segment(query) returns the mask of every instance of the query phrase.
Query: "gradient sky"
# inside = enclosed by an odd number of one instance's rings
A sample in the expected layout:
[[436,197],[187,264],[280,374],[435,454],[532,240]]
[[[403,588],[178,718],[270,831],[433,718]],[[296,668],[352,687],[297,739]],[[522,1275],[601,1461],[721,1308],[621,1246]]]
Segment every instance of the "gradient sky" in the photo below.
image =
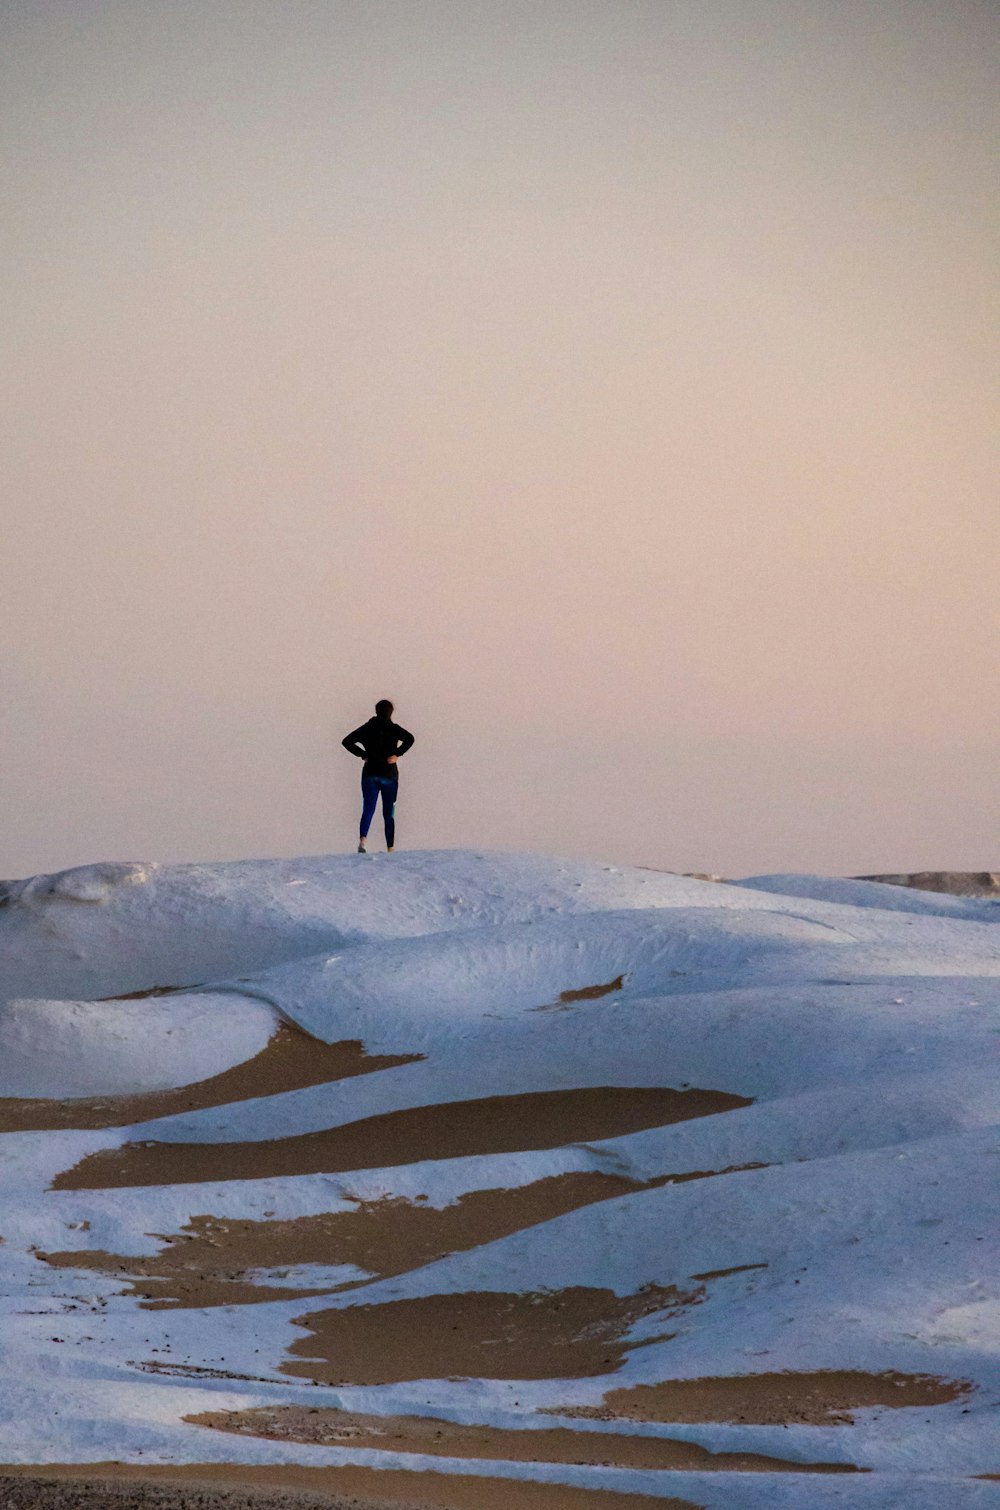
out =
[[18,875],[106,858],[207,859],[352,848],[360,770],[338,743],[386,695],[419,741],[402,766],[400,844],[533,849],[676,869],[858,871],[998,867],[1000,514],[995,487],[997,10],[983,0],[122,0],[0,0],[2,428],[0,874]]

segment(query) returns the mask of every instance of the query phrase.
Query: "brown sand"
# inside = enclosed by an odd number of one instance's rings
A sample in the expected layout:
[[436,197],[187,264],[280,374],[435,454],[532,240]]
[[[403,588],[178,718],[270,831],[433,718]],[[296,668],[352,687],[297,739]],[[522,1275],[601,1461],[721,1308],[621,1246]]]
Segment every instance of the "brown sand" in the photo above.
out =
[[155,986],[96,999],[102,1002],[129,1001],[157,998],[169,995],[182,993],[186,991],[195,991],[203,988],[205,982],[200,982],[187,985]]
[[623,989],[624,981],[624,973],[607,983],[576,989],[562,991],[557,1002],[545,1004],[530,1010],[538,1012],[547,1012],[563,1010],[577,1002],[596,1000]]
[[[630,1348],[646,1344],[625,1341],[629,1329],[643,1317],[654,1316],[666,1321],[705,1298],[703,1288],[688,1292],[648,1285],[633,1296],[620,1297],[608,1289],[580,1286],[541,1292],[463,1292],[322,1310],[295,1319],[294,1325],[308,1328],[312,1335],[291,1343],[289,1353],[306,1361],[282,1363],[280,1371],[328,1385],[370,1385],[433,1378],[547,1379],[588,1377],[617,1370]],[[673,1333],[660,1331],[654,1340],[665,1340]]]
[[856,879],[879,882],[937,893],[974,898],[989,898],[1000,897],[1000,871],[968,872],[951,872],[943,871],[861,876]]
[[662,1423],[726,1422],[757,1425],[816,1425],[853,1424],[852,1410],[875,1407],[931,1406],[956,1400],[970,1393],[971,1383],[929,1376],[830,1370],[807,1373],[792,1372],[670,1381],[613,1390],[605,1395],[603,1406],[560,1409],[552,1412],[578,1418],[623,1419]]
[[544,1149],[572,1142],[590,1142],[751,1105],[750,1099],[714,1090],[612,1087],[598,1087],[466,1100],[413,1108],[367,1118],[318,1132],[272,1140],[232,1143],[132,1143],[91,1154],[53,1180],[53,1189],[88,1189],[278,1177],[304,1174],[343,1172],[467,1156]]
[[143,1296],[149,1308],[251,1303],[324,1292],[254,1284],[243,1277],[248,1270],[279,1269],[309,1264],[352,1264],[372,1277],[367,1281],[346,1281],[338,1290],[408,1271],[456,1251],[464,1251],[586,1205],[665,1183],[660,1179],[647,1184],[605,1174],[580,1172],[547,1178],[522,1187],[468,1192],[443,1209],[397,1197],[357,1203],[356,1209],[283,1221],[256,1221],[197,1216],[154,1257],[131,1257],[94,1251],[39,1253],[37,1257],[58,1268],[83,1268],[129,1276],[132,1294]]
[[[38,1252],[35,1257],[55,1267],[117,1274],[131,1281],[127,1293],[143,1297],[144,1308],[151,1309],[256,1303],[350,1289],[409,1271],[454,1252],[468,1250],[590,1204],[657,1187],[737,1170],[692,1172],[640,1182],[601,1173],[576,1172],[549,1177],[521,1187],[468,1192],[443,1209],[400,1197],[358,1202],[355,1210],[322,1214],[283,1221],[258,1221],[196,1216],[154,1256],[115,1255],[98,1250]],[[321,1288],[284,1288],[247,1279],[247,1271],[291,1268],[308,1264],[351,1264],[372,1277]],[[694,1278],[716,1278],[734,1270]]]
[[503,1429],[480,1425],[463,1425],[433,1417],[361,1415],[330,1408],[290,1406],[227,1412],[208,1412],[183,1418],[192,1424],[280,1441],[457,1458],[611,1466],[646,1470],[739,1471],[834,1473],[865,1471],[843,1463],[801,1463],[755,1453],[710,1451],[694,1443],[670,1438],[554,1427],[538,1429]]
[[599,999],[609,994],[622,990],[625,976],[621,974],[606,984],[599,984],[575,990],[566,990],[560,993],[560,1001],[564,1003],[570,1003],[578,1001]]
[[292,1027],[281,1024],[263,1050],[249,1060],[208,1079],[178,1088],[127,1096],[56,1099],[0,1098],[0,1132],[72,1129],[98,1129],[131,1125],[161,1117],[272,1095],[368,1073],[419,1060],[423,1055],[369,1056],[360,1041],[348,1040],[333,1044],[321,1042]]
[[308,1467],[297,1465],[190,1464],[182,1466],[97,1463],[88,1465],[0,1465],[0,1503],[4,1510],[153,1510],[312,1510],[322,1504],[329,1510],[654,1510],[701,1510],[691,1501],[514,1479],[362,1467]]
[[[711,1271],[705,1271],[692,1275],[691,1278],[701,1281],[709,1281],[729,1277],[736,1274],[750,1271],[767,1269],[769,1265],[765,1262],[747,1264]],[[766,1167],[758,1165],[753,1167]]]

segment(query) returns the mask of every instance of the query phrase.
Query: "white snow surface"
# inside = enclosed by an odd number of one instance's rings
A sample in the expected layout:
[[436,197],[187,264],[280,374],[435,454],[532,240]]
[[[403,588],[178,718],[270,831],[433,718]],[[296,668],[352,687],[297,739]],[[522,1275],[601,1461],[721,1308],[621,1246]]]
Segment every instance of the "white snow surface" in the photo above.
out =
[[[369,1053],[423,1056],[374,1073],[118,1127],[0,1133],[0,1462],[352,1462],[537,1479],[686,1499],[707,1509],[1000,1505],[1000,1436],[1000,1274],[996,1200],[1000,1170],[1000,904],[825,877],[781,876],[717,885],[660,872],[515,855],[442,851],[201,865],[103,864],[0,886],[0,1098],[114,1097],[200,1082],[256,1056],[283,1022],[326,1042],[361,1041]],[[326,1263],[251,1272],[261,1303],[148,1310],[119,1274],[47,1265],[37,1254],[65,1250],[153,1256],[197,1215],[270,1222],[356,1209],[358,1201],[394,1197],[442,1208],[471,1192],[510,1189],[576,1171],[640,1180],[713,1175],[622,1194],[353,1290],[336,1288],[364,1276],[333,1252]],[[596,1377],[439,1379],[334,1388],[281,1372],[306,1312],[468,1291],[529,1292],[590,1285],[624,1296],[725,1271],[680,1315],[635,1322],[621,1367]],[[409,1162],[376,1168],[106,1189],[52,1189],[53,1180],[89,1154],[134,1142],[261,1144],[420,1106],[590,1087],[701,1089],[737,1095],[749,1104],[616,1137]],[[683,1439],[710,1449],[863,1466],[865,1474],[690,1472],[445,1459],[269,1441],[185,1424],[193,1413],[304,1401],[524,1429],[562,1424]],[[967,1384],[959,1398],[936,1406],[858,1409],[840,1425],[559,1421],[559,1408],[600,1405],[608,1390],[664,1380],[822,1370],[926,1375]],[[305,1299],[266,1293],[293,1285],[328,1291]]]
[[79,1001],[19,999],[0,1006],[0,1097],[63,1097],[128,1094],[164,1089],[208,1078],[260,1052],[275,1031],[275,1013],[264,1004],[227,995],[203,993],[138,1000]]

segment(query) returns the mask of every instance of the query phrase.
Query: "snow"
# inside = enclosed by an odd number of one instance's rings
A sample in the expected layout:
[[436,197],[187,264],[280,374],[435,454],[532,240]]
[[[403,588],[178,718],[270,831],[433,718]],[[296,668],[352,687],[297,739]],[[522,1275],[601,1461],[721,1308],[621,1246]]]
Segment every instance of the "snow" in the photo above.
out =
[[[136,1095],[205,1080],[257,1056],[283,1023],[326,1043],[361,1040],[369,1054],[423,1056],[376,1073],[184,1111],[129,1126],[0,1134],[0,1462],[343,1462],[520,1477],[681,1497],[707,1507],[995,1505],[1000,1486],[973,1476],[999,1472],[1000,1299],[996,1213],[1000,1150],[1000,903],[832,878],[781,875],[722,885],[657,872],[534,857],[443,851],[189,866],[97,865],[0,887],[0,1097],[51,1098]],[[895,1372],[969,1382],[970,1392],[931,1407],[857,1408],[852,1425],[565,1421],[586,1430],[642,1431],[724,1450],[865,1466],[866,1475],[696,1473],[454,1459],[274,1441],[187,1425],[190,1413],[299,1402],[377,1413],[425,1413],[474,1424],[527,1428],[553,1424],[552,1410],[600,1406],[608,1391],[662,1380],[828,1370]],[[432,1296],[595,1287],[626,1296],[730,1269],[664,1329],[657,1317],[634,1322],[620,1369],[597,1377],[428,1379],[333,1388],[281,1372],[306,1312]],[[135,1142],[262,1145],[416,1107],[607,1086],[724,1092],[750,1104],[619,1135],[410,1162],[405,1148],[384,1167],[112,1188],[52,1189],[52,1181],[88,1155]],[[261,1303],[145,1310],[120,1273],[46,1264],[37,1254],[88,1250],[152,1258],[197,1215],[265,1224],[346,1212],[387,1197],[439,1210],[473,1192],[518,1190],[555,1176],[597,1174],[630,1179],[637,1187],[345,1291],[366,1272],[343,1259],[246,1266]],[[280,1286],[331,1292],[289,1299]],[[170,987],[171,993],[103,1000]]]
[[121,1095],[163,1089],[210,1077],[262,1051],[275,1030],[275,1013],[259,1002],[222,995],[203,994],[108,1002],[32,1000],[8,1001],[0,1017],[0,1095],[30,1097]]
[[741,879],[738,886],[787,897],[796,897],[888,911],[974,920],[1000,916],[1000,901],[993,899],[977,900],[962,896],[915,890],[903,885],[888,885],[867,880],[804,875],[776,874]]
[[4,946],[0,967],[0,999],[21,996],[97,997],[163,986],[200,984],[369,940],[384,940],[544,918],[552,913],[579,914],[597,909],[745,905],[724,887],[656,872],[524,856],[440,851],[388,856],[327,856],[207,865],[120,864],[82,867],[60,874],[0,885]]

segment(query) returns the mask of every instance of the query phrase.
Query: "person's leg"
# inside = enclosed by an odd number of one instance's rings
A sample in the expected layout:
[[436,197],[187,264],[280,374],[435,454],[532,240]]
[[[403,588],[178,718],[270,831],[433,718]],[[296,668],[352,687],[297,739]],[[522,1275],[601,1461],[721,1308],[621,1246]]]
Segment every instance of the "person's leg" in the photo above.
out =
[[361,818],[359,839],[362,845],[366,840],[378,801],[379,787],[378,777],[362,777],[362,789],[363,805]]
[[387,780],[383,778],[381,782],[383,814],[387,849],[391,851],[394,847],[395,829],[395,807],[398,791],[398,780]]

